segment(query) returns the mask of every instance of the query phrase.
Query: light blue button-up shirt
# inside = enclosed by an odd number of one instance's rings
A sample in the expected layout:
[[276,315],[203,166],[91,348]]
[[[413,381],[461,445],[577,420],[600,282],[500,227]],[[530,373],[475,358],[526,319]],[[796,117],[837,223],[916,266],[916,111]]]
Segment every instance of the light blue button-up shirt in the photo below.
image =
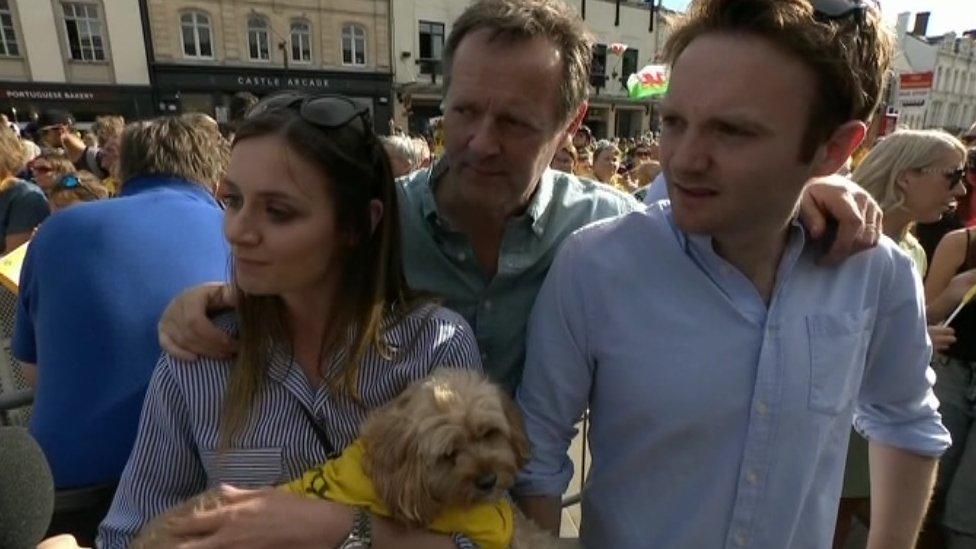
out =
[[816,245],[808,245],[801,225],[793,223],[769,307],[746,277],[712,250],[710,237],[685,235],[675,227],[667,201],[627,215],[595,224],[572,235],[557,256],[530,317],[525,374],[518,394],[534,454],[516,485],[517,495],[562,495],[573,473],[566,453],[579,415],[589,406],[592,466],[583,492],[581,538],[586,547],[703,549],[747,547],[774,548],[827,548],[831,544],[851,423],[869,439],[928,456],[937,456],[950,444],[933,396],[921,283],[908,257],[889,240],[834,267],[818,266]]

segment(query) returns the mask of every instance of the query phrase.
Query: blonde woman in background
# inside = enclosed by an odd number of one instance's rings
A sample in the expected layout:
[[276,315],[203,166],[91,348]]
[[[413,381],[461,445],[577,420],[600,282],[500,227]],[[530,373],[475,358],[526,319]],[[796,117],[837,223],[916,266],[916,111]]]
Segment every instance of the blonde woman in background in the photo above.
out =
[[[965,149],[957,139],[945,132],[933,130],[906,130],[895,132],[876,144],[857,166],[851,178],[872,195],[884,212],[882,232],[897,243],[914,261],[920,280],[927,273],[927,260],[924,250],[910,230],[916,222],[936,222],[955,206],[957,200],[967,192],[961,181],[961,167],[965,158]],[[869,521],[869,499],[868,444],[859,434],[852,433],[834,543],[835,548],[843,546],[852,519],[856,516],[867,525]],[[928,311],[929,333],[936,351],[946,350],[955,339],[952,329],[938,326]],[[957,294],[956,303],[961,298],[960,289],[954,287],[951,293]]]
[[[941,547],[943,542],[952,549],[963,547],[976,547],[976,452],[967,448],[976,439],[970,435],[976,423],[974,419],[976,378],[976,308],[970,303],[963,307],[950,325],[958,339],[935,359],[937,378],[935,392],[939,400],[944,424],[952,436],[953,444],[942,457],[933,499],[931,518],[940,527],[932,529],[946,539],[936,539],[930,547]],[[976,283],[976,228],[962,228],[945,234],[933,254],[931,269],[925,283],[926,297],[932,300],[929,310],[930,321],[942,319],[955,309],[966,291]],[[976,183],[976,148],[970,150],[965,171],[969,184]]]
[[24,169],[27,159],[27,151],[18,136],[8,128],[0,128],[0,230],[4,239],[0,247],[0,253],[7,253],[30,239],[33,231],[50,213],[49,207],[43,191],[36,185],[16,177]]

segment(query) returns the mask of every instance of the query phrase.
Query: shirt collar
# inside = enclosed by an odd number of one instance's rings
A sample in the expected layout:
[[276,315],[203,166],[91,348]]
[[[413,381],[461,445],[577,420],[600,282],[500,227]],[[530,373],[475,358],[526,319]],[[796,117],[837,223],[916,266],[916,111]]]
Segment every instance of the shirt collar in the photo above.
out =
[[549,215],[554,189],[554,180],[556,176],[556,172],[550,168],[546,168],[542,175],[527,209],[526,213],[532,221],[532,229],[535,234],[540,237],[544,234],[545,222]]
[[[715,251],[713,245],[713,239],[712,235],[690,234],[680,230],[674,223],[673,215],[669,213],[668,217],[677,236],[680,244],[686,253],[696,258],[700,258],[713,266],[725,262]],[[807,247],[809,240],[805,227],[795,215],[789,224],[787,244],[782,256],[777,272],[777,279],[782,280],[784,275],[791,270]]]
[[[544,234],[545,222],[550,211],[549,205],[552,201],[556,172],[550,168],[546,168],[542,175],[525,213],[531,221],[532,230],[539,238]],[[447,158],[443,157],[429,168],[426,176],[427,182],[421,200],[422,214],[424,218],[433,223],[439,223],[439,215],[434,195],[435,190],[442,176],[447,172],[449,166]]]
[[203,186],[181,178],[165,175],[145,175],[133,177],[124,182],[118,196],[130,196],[162,187],[177,187],[183,190],[208,198],[216,203],[211,192]]

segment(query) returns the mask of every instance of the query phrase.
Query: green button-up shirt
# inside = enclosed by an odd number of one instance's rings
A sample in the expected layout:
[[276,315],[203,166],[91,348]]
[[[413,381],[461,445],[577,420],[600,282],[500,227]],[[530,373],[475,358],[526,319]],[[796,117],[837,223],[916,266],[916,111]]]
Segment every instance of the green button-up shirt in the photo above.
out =
[[415,172],[398,182],[399,208],[403,238],[404,267],[408,283],[413,289],[431,293],[441,298],[444,305],[460,313],[474,329],[486,372],[513,393],[521,378],[525,351],[525,331],[530,311],[556,252],[563,240],[574,231],[592,222],[632,211],[642,206],[631,196],[604,185],[553,170],[545,170],[530,204],[523,215],[508,220],[500,250],[496,275],[490,279],[480,267],[468,237],[452,227],[448,220],[439,214],[432,191],[448,167],[443,160],[431,168]]

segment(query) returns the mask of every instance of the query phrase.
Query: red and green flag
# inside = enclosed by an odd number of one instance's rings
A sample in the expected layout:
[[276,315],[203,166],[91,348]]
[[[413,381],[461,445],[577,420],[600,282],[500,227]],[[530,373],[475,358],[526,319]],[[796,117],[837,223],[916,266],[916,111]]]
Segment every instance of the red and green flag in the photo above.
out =
[[664,94],[667,90],[668,82],[668,71],[666,65],[649,65],[628,77],[627,85],[630,99],[641,99],[659,96]]

